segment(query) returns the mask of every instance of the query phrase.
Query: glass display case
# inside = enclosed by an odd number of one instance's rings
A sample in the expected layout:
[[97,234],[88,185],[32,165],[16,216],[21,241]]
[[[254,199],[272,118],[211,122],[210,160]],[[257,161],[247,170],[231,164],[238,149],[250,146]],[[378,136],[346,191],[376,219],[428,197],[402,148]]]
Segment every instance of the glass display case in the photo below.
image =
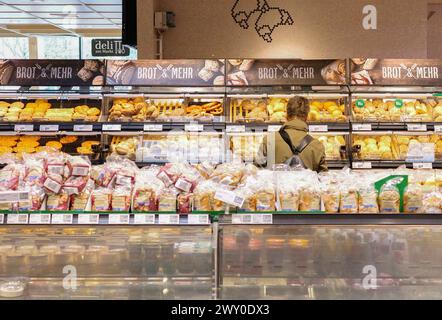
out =
[[299,223],[286,223],[270,226],[220,225],[219,282],[219,296],[223,299],[405,299],[441,299],[442,251],[442,227],[438,225],[410,225],[405,221],[398,220],[395,224],[378,225],[380,219],[374,218],[369,222],[357,218],[351,222],[337,219],[333,222],[323,223],[326,218],[316,222],[315,217],[299,218]]
[[5,226],[0,228],[0,298],[33,299],[182,299],[209,299],[213,298],[214,276],[214,254],[212,246],[212,229],[208,227],[163,226],[140,227],[97,226],[93,227],[83,226],[22,226]]

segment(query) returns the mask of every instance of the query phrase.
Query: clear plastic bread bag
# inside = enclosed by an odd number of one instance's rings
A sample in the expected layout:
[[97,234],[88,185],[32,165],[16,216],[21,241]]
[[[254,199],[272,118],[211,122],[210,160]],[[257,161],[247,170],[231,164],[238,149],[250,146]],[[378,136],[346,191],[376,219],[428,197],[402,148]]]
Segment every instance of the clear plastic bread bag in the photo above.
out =
[[354,186],[352,181],[343,180],[340,186],[340,198],[339,213],[352,214],[358,213],[358,195],[357,188]]
[[324,206],[324,209],[326,213],[330,213],[334,214],[339,212],[340,203],[340,199],[341,193],[337,185],[332,183],[325,183],[322,185],[321,192],[321,199]]
[[278,198],[277,201],[279,211],[288,212],[296,212],[299,210],[300,194],[300,187],[296,178],[296,175],[289,171],[287,172],[275,172],[276,178],[276,185]]
[[195,189],[193,195],[193,211],[200,212],[208,212],[213,211],[213,206],[212,204],[216,188],[216,186],[211,180],[207,180],[200,183]]
[[317,212],[321,211],[321,188],[320,183],[317,176],[312,174],[307,170],[303,171],[305,174],[305,179],[300,181],[300,203],[299,210],[302,212]]
[[438,191],[434,191],[423,195],[423,203],[422,212],[420,213],[431,214],[441,214],[442,212],[442,193]]
[[423,207],[423,197],[424,195],[422,186],[419,184],[410,184],[406,189],[404,195],[404,212],[407,213],[422,213]]
[[380,212],[383,213],[395,214],[400,213],[400,193],[398,189],[395,185],[399,182],[395,179],[390,181],[383,185],[379,194],[379,202]]
[[379,213],[378,194],[374,186],[373,182],[369,180],[359,182],[358,193],[358,212],[362,214],[375,214]]
[[159,203],[159,196],[163,189],[167,188],[162,181],[157,178],[158,168],[154,167],[152,168],[144,168],[140,170],[137,176],[133,194],[132,209],[136,212],[157,212]]
[[254,187],[256,191],[255,195],[256,199],[256,211],[261,212],[272,212],[276,210],[276,203],[275,186],[274,182],[275,178],[273,171],[266,170],[262,170],[257,172],[255,185]]

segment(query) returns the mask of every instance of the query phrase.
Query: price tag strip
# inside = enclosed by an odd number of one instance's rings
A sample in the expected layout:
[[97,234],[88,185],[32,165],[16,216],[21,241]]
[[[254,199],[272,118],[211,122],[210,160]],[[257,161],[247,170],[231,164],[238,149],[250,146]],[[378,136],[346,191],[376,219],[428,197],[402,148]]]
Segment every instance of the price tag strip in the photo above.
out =
[[102,131],[110,131],[108,132],[117,131],[121,131],[122,129],[122,128],[121,124],[103,124],[102,129]]
[[407,124],[407,129],[408,131],[423,132],[427,131],[427,125],[423,124]]
[[372,131],[372,125],[370,124],[354,124],[352,125],[353,131]]
[[433,164],[431,163],[413,163],[413,169],[433,169]]
[[232,214],[232,223],[235,224],[252,224],[253,221],[252,214]]
[[40,131],[43,132],[58,132],[59,130],[59,125],[40,125]]
[[372,169],[372,163],[370,162],[353,162],[353,168],[356,169]]
[[190,132],[203,132],[204,130],[204,125],[194,124],[189,124],[185,125],[185,131]]
[[144,131],[147,132],[162,132],[163,130],[163,125],[153,124],[145,124],[144,127]]
[[5,215],[4,214],[0,214],[0,224],[4,224],[4,217]]
[[158,221],[160,225],[179,225],[180,223],[179,214],[159,214],[159,218]]
[[75,132],[92,132],[93,130],[93,125],[74,125],[73,130]]
[[67,224],[65,225],[69,225],[73,223],[73,214],[65,214],[59,213],[61,214],[52,214],[52,217],[51,224],[62,225]]
[[134,224],[137,225],[151,225],[155,224],[155,214],[135,214],[134,217]]
[[209,215],[207,214],[189,214],[188,217],[188,224],[191,225],[209,225],[210,223]]
[[28,224],[28,220],[29,218],[28,214],[8,214],[7,219],[7,224]]
[[232,125],[228,125],[230,126],[226,126],[226,132],[229,133],[242,133],[246,132],[246,127],[243,125],[238,125],[234,126]]
[[30,124],[16,124],[14,127],[14,131],[19,132],[33,132],[34,130],[34,125]]
[[108,223],[111,225],[126,225],[130,223],[130,215],[128,214],[109,214],[109,218]]
[[310,125],[309,127],[309,131],[312,132],[328,132],[328,125]]
[[269,224],[273,224],[273,215],[271,214],[253,214],[252,217],[252,224],[265,224],[263,225]]
[[49,214],[30,214],[29,220],[29,224],[37,225],[46,224],[50,224],[51,220],[51,215]]
[[99,214],[79,214],[78,217],[78,224],[83,225],[94,225],[99,224]]
[[280,125],[269,125],[268,128],[268,132],[279,132],[279,130],[283,127]]

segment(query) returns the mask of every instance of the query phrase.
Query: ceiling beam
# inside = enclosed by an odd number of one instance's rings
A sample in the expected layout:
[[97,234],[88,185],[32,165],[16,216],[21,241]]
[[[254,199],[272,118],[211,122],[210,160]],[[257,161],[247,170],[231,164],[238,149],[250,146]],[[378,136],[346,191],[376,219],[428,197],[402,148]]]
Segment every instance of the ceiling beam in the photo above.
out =
[[25,37],[29,37],[29,35],[20,32],[12,29],[8,29],[8,28],[1,25],[0,24],[0,29],[5,31],[19,35]]
[[91,7],[83,2],[83,0],[79,0],[79,1],[83,7],[87,8],[97,14],[104,19],[111,23],[115,26],[119,27],[119,25],[115,23],[109,18],[108,18],[100,12]]

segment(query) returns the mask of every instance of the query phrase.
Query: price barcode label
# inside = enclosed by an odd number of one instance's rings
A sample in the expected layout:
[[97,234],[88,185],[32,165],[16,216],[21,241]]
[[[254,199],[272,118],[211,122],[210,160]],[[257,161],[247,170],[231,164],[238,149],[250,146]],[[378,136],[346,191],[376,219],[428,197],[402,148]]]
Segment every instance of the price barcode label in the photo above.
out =
[[16,124],[14,127],[14,131],[19,132],[33,132],[34,130],[34,125],[30,124]]
[[356,131],[372,131],[372,125],[370,124],[353,124],[353,130]]
[[356,169],[372,169],[372,163],[370,162],[353,162],[353,168]]
[[442,132],[442,125],[435,125],[434,127],[434,131],[437,132]]
[[28,224],[28,222],[29,216],[26,214],[8,214],[7,219],[7,224]]
[[269,125],[268,128],[268,132],[279,132],[279,130],[283,127],[280,125]]
[[139,225],[151,225],[155,224],[155,215],[153,214],[135,214],[134,217],[134,224]]
[[233,206],[242,207],[244,203],[245,199],[239,196],[234,192],[226,190],[218,190],[215,194],[214,198],[225,203]]
[[181,178],[179,178],[175,184],[175,187],[178,189],[188,193],[191,189],[193,184]]
[[130,223],[130,218],[129,214],[109,214],[109,218],[108,223],[112,225],[125,225]]
[[52,214],[52,217],[51,224],[61,225],[65,224],[68,225],[73,223],[73,214]]
[[243,125],[238,126],[234,126],[230,125],[231,126],[226,126],[226,132],[229,133],[244,133],[246,131],[246,127]]
[[153,124],[145,124],[144,127],[144,131],[149,132],[162,132],[163,130],[163,125]]
[[312,132],[328,132],[328,125],[310,125],[309,127],[309,131]]
[[413,163],[413,169],[433,169],[433,164],[431,163]]
[[159,214],[159,224],[166,225],[178,225],[180,224],[179,215],[177,214]]
[[210,224],[209,215],[205,214],[189,214],[188,217],[188,224],[191,225],[206,225]]
[[4,224],[4,217],[5,215],[4,214],[0,214],[0,224]]
[[55,132],[59,131],[59,125],[40,125],[40,131],[43,132]]
[[74,125],[73,131],[76,132],[92,132],[93,130],[93,125]]
[[423,124],[407,124],[407,127],[408,131],[427,131],[427,125]]
[[29,223],[32,224],[36,225],[45,224],[50,224],[51,220],[51,215],[49,214],[31,214],[29,218]]
[[78,217],[78,224],[83,225],[92,225],[99,224],[99,214],[79,214]]
[[194,124],[189,124],[185,125],[185,131],[190,132],[200,132],[204,131],[204,125]]
[[252,224],[273,224],[273,215],[271,214],[253,214],[252,217]]
[[233,214],[232,217],[232,223],[235,224],[252,224],[252,214]]
[[122,127],[121,124],[103,124],[102,131],[121,131]]

